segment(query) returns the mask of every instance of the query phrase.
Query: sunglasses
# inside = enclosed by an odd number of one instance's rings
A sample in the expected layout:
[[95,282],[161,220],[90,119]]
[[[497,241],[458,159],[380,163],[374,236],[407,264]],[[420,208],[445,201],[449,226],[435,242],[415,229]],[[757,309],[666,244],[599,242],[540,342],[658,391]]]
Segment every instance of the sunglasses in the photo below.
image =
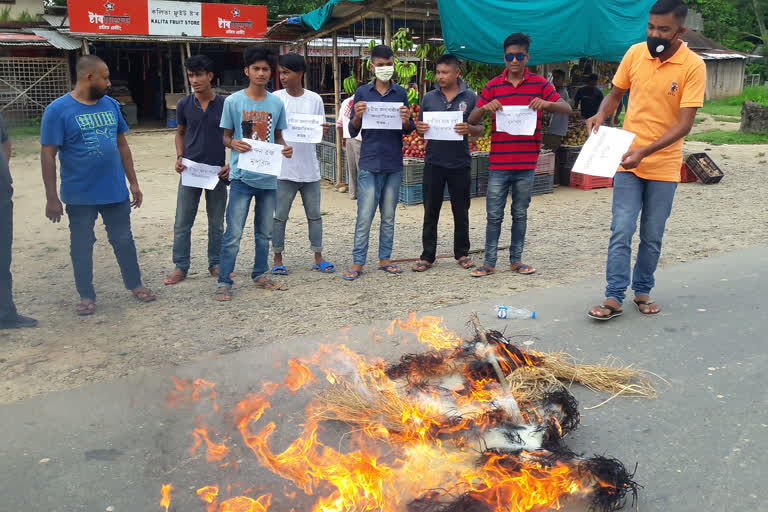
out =
[[511,62],[515,60],[520,61],[524,61],[527,55],[524,53],[511,53],[505,55],[505,59],[507,62]]

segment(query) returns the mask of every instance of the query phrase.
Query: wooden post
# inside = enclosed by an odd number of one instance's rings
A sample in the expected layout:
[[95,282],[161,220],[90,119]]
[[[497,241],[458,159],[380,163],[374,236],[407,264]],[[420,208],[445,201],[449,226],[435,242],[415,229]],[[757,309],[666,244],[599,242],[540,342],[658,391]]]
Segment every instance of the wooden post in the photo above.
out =
[[186,69],[185,64],[186,62],[184,45],[182,44],[180,47],[181,59],[182,77],[183,77],[185,93],[188,94],[190,93],[189,82],[186,78]]
[[384,44],[391,47],[392,41],[392,18],[390,14],[385,14],[384,18],[385,30],[385,37]]
[[307,69],[304,74],[303,81],[303,86],[305,89],[309,89],[309,65],[310,67],[308,56],[309,58],[308,48],[308,44],[305,43],[303,46],[303,52],[305,61],[307,65]]
[[89,55],[88,39],[83,39],[82,42],[82,55]]
[[186,50],[188,59],[190,56],[191,58],[191,50],[190,43],[188,42],[186,42]]
[[[334,84],[334,107],[335,119],[339,119],[340,91],[340,82],[337,49],[338,49],[337,32],[334,32],[332,38],[332,65]],[[341,138],[337,136],[336,139],[336,155],[337,177],[337,183],[342,183],[343,176],[342,175],[343,170],[341,158],[342,154],[342,142]]]
[[173,70],[172,51],[172,47],[169,42],[168,49],[168,61],[169,73],[170,93],[174,95],[174,87]]

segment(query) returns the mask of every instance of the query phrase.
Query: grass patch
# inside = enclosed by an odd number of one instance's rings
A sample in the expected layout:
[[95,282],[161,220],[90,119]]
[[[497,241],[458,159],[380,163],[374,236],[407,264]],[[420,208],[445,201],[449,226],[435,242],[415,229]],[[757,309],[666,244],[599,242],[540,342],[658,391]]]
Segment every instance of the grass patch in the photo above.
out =
[[768,106],[768,88],[761,86],[745,87],[742,95],[714,100],[705,101],[704,107],[700,109],[700,112],[714,115],[723,116],[740,117],[742,104],[746,101],[751,101]]
[[692,141],[706,142],[714,145],[733,144],[768,144],[768,133],[742,133],[737,131],[715,130],[709,130],[689,136],[685,139]]
[[694,120],[694,125],[700,124],[706,120],[706,118],[698,116],[696,116]]
[[719,122],[736,123],[740,123],[741,119],[736,117],[720,116],[714,116],[714,120]]
[[41,132],[40,125],[38,124],[28,124],[30,125],[25,125],[13,127],[8,127],[8,134],[12,139],[16,138],[27,137],[39,137]]

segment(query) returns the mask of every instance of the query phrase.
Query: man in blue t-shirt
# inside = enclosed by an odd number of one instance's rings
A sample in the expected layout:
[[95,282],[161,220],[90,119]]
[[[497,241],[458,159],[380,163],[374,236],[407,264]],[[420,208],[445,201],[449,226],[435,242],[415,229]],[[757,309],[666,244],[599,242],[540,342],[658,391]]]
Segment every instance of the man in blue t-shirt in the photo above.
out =
[[[205,55],[195,55],[186,60],[186,71],[193,93],[180,99],[177,104],[177,127],[175,141],[177,158],[174,169],[181,175],[185,170],[184,159],[219,169],[219,179],[214,188],[205,190],[206,211],[208,219],[208,269],[211,276],[217,278],[227,199],[227,179],[229,167],[226,163],[226,149],[222,142],[223,133],[220,124],[225,99],[212,90],[213,61]],[[164,285],[177,284],[185,279],[190,268],[191,233],[203,191],[200,187],[184,186],[180,178],[178,187],[172,256],[176,269],[164,279]]]
[[[75,311],[81,316],[95,313],[95,292],[93,284],[93,246],[95,242],[94,227],[97,216],[101,215],[120,268],[125,287],[141,302],[150,302],[156,299],[155,293],[143,286],[130,224],[130,210],[141,206],[143,198],[133,165],[132,156],[125,135],[128,129],[117,102],[105,94],[111,85],[108,66],[97,56],[89,55],[81,58],[77,64],[77,83],[73,91],[55,100],[44,111],[41,126],[41,155],[43,179],[47,198],[46,215],[53,223],[60,222],[64,212],[62,201],[66,204],[70,230],[70,250],[76,285],[81,300]],[[61,201],[57,192],[56,154],[60,161]],[[126,178],[134,201],[129,200]]]
[[257,287],[270,290],[277,290],[281,285],[264,275],[268,270],[269,241],[272,229],[276,200],[277,176],[243,169],[238,166],[240,153],[250,152],[251,147],[243,138],[283,145],[282,155],[290,159],[294,150],[284,142],[282,130],[287,128],[285,109],[280,99],[266,90],[266,86],[272,75],[272,70],[277,60],[274,54],[264,46],[256,45],[247,48],[244,53],[244,71],[250,82],[248,87],[226,98],[220,125],[224,130],[223,143],[230,148],[230,197],[226,212],[226,229],[222,243],[218,283],[215,296],[217,300],[226,301],[231,300],[232,276],[251,200],[254,199],[254,231],[255,257],[251,277]]

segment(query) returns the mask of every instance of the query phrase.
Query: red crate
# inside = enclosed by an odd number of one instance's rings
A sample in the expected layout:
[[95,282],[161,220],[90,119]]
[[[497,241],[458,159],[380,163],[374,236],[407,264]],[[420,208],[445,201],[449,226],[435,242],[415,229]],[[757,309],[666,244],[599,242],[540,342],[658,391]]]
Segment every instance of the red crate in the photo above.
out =
[[689,168],[686,163],[683,163],[681,167],[681,183],[695,182],[699,181],[697,177]]
[[546,153],[540,153],[537,162],[537,166],[535,170],[535,175],[548,174],[554,174],[555,168],[555,152],[548,152]]
[[590,190],[600,188],[611,188],[613,184],[613,178],[598,177],[585,174],[572,172],[570,176],[570,181],[569,186],[583,190]]

